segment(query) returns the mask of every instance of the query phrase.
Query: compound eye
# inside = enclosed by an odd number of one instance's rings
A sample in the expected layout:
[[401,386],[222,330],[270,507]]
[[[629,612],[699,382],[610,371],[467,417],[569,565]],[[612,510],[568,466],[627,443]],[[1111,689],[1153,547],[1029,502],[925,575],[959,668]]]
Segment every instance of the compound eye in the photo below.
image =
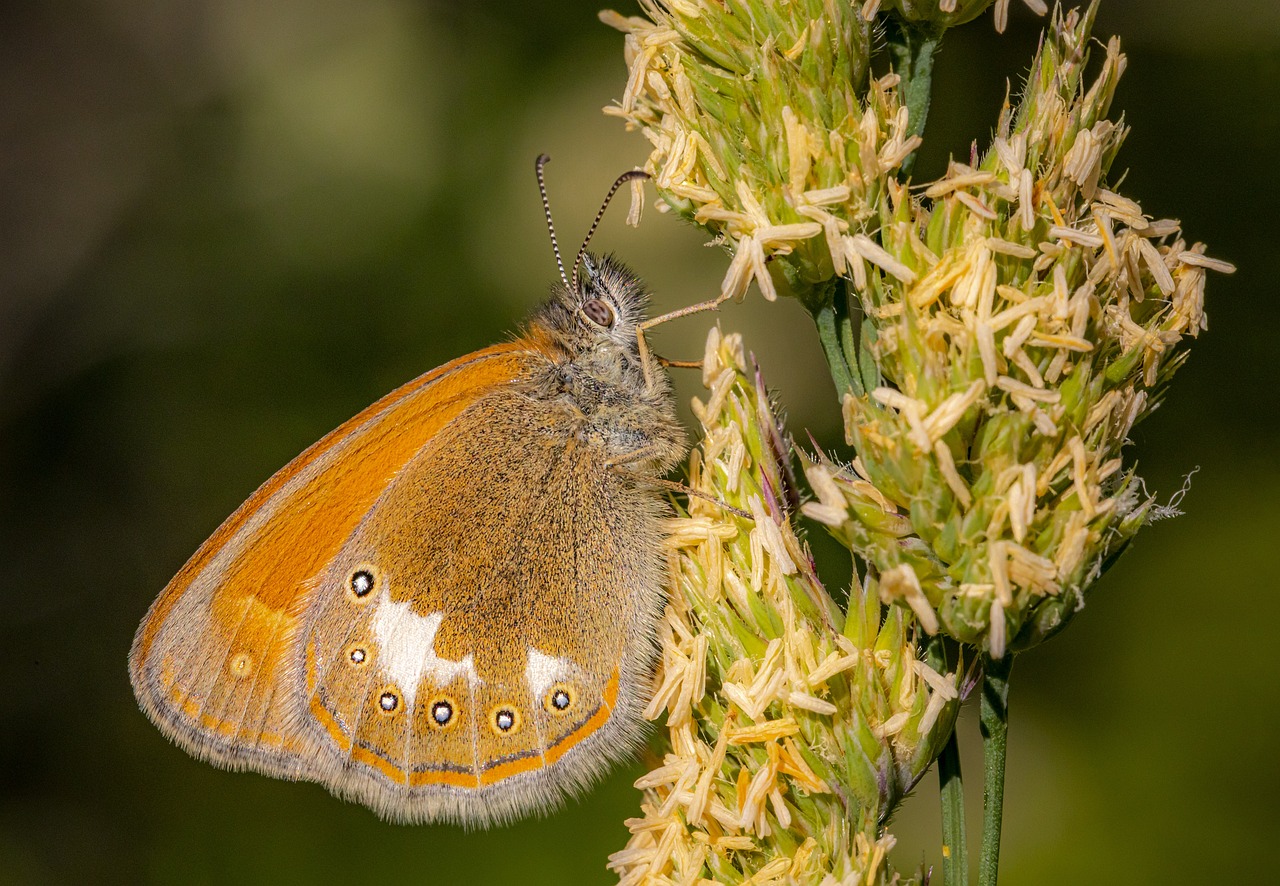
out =
[[595,324],[607,329],[612,327],[615,321],[615,313],[611,306],[601,298],[591,298],[583,304],[582,309],[585,315]]

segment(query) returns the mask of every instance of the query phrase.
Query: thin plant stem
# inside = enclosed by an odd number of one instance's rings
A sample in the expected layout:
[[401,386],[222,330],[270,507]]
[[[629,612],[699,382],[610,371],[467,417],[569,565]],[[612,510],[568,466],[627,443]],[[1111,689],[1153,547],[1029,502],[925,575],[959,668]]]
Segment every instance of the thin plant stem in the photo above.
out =
[[968,863],[963,782],[956,730],[953,731],[939,758],[939,774],[943,837],[943,866],[944,886],[968,886]]
[[[923,134],[930,105],[934,55],[940,46],[942,34],[939,30],[902,21],[891,15],[886,22],[887,46],[893,58],[893,69],[902,79],[901,94],[908,111],[908,136]],[[916,156],[914,152],[903,161],[901,170],[903,177],[910,173]]]
[[852,339],[849,314],[843,280],[837,280],[835,285],[828,288],[823,299],[811,310],[819,335],[820,341],[840,400],[847,392],[862,393],[862,386],[856,371],[853,354],[849,349]]
[[980,721],[984,752],[983,819],[982,843],[979,865],[979,886],[997,886],[1007,746],[1008,720],[1008,681],[1013,655],[1007,654],[999,660],[985,659],[983,684],[980,708]]

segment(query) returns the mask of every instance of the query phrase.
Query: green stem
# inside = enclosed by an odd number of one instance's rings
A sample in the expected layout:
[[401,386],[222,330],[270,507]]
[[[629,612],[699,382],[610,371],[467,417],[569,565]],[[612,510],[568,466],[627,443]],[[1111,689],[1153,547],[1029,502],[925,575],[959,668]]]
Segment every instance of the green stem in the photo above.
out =
[[815,307],[811,307],[811,312],[818,330],[821,343],[839,399],[843,399],[846,392],[862,393],[862,386],[853,367],[852,354],[849,349],[852,342],[851,321],[847,305],[846,281],[838,278]]
[[968,886],[968,864],[963,783],[957,737],[957,731],[953,730],[939,758],[939,771],[944,853],[943,858],[944,886]]
[[[941,42],[942,30],[924,27],[889,16],[886,21],[887,46],[893,59],[893,69],[902,78],[900,93],[908,110],[909,118],[907,134],[911,136],[923,133],[930,105],[933,61]],[[916,156],[914,152],[901,163],[903,176],[909,175]]]
[[997,886],[1008,731],[1008,681],[1013,655],[1007,653],[1001,660],[985,659],[980,714],[984,756],[984,785],[983,794],[984,810],[981,854],[979,864],[979,886]]

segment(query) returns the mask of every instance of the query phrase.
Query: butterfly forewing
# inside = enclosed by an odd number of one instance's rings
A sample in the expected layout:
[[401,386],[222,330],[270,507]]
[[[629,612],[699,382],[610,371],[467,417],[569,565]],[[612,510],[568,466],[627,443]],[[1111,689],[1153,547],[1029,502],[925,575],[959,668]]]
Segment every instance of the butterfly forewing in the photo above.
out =
[[530,358],[517,344],[497,346],[447,364],[392,393],[317,443],[271,478],[215,532],[160,595],[140,627],[130,657],[131,679],[142,707],[166,734],[193,754],[217,762],[246,765],[273,774],[294,775],[307,769],[317,740],[304,717],[300,625],[316,578],[371,508],[392,476],[429,440],[486,390],[512,379]]

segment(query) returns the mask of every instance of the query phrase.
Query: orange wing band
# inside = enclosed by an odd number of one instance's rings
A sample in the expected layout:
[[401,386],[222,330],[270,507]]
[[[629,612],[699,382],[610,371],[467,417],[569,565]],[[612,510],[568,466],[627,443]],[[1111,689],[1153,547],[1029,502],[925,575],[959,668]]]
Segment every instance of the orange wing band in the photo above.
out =
[[602,727],[609,718],[616,703],[619,689],[619,670],[615,668],[605,689],[604,702],[588,720],[576,729],[546,749],[544,756],[548,765],[554,763],[575,746]]
[[403,769],[370,749],[357,745],[352,750],[352,740],[322,702],[318,694],[312,694],[310,710],[343,752],[351,750],[351,758],[376,768],[397,784],[406,782],[413,787],[437,784],[473,789],[495,784],[513,776],[550,765],[603,726],[607,722],[616,703],[619,686],[619,671],[615,668],[605,690],[603,702],[589,718],[577,728],[546,749],[544,753],[497,764],[482,771],[477,779],[476,773],[430,769],[408,773]]

